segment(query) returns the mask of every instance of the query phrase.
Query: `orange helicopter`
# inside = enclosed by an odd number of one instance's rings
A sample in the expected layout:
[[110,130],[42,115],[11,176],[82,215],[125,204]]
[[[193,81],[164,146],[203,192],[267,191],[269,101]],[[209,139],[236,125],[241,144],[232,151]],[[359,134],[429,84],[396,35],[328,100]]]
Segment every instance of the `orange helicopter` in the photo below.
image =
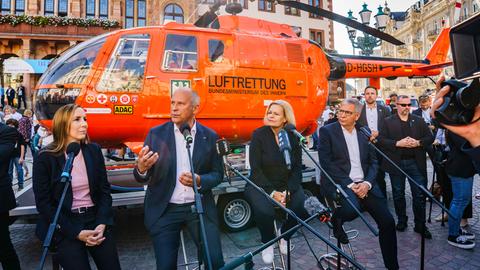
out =
[[[201,102],[197,119],[203,124],[212,128],[222,137],[237,143],[248,141],[253,130],[262,125],[265,107],[271,100],[284,99],[292,103],[297,121],[297,129],[307,135],[315,130],[317,119],[325,107],[328,95],[328,81],[344,78],[371,78],[371,83],[379,87],[379,78],[409,77],[438,75],[443,67],[452,63],[445,62],[449,48],[448,29],[443,30],[424,60],[391,59],[376,57],[327,55],[317,43],[298,37],[290,26],[236,15],[242,10],[238,4],[229,4],[226,10],[233,15],[216,16],[215,12],[222,3],[217,3],[193,25],[172,22],[165,25],[118,30],[85,41],[66,51],[51,64],[38,83],[35,95],[35,112],[41,124],[49,127],[54,113],[62,105],[74,102],[86,109],[88,116],[90,138],[105,147],[126,145],[135,151],[141,146],[149,129],[170,119],[170,95],[179,87],[191,87],[199,93]],[[276,3],[293,7],[343,23],[394,44],[403,44],[385,33],[331,12],[294,1],[276,1]]]

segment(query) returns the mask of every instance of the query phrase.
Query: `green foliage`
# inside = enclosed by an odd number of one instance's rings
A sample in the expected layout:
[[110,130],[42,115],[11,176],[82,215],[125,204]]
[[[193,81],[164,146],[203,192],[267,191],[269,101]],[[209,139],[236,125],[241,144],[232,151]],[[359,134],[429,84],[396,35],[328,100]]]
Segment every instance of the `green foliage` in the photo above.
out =
[[84,27],[86,28],[91,27],[103,27],[104,29],[115,28],[119,27],[119,22],[115,20],[110,20],[95,18],[90,18],[86,19],[82,18],[62,17],[54,16],[40,16],[18,15],[9,14],[5,15],[0,15],[0,24],[9,24],[13,26],[23,23],[29,24],[35,26],[66,26],[70,25]]

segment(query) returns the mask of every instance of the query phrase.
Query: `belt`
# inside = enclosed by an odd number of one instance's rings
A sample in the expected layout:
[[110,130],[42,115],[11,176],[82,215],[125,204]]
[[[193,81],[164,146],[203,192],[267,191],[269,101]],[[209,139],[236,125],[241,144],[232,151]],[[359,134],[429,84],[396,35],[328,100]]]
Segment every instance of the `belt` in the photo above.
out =
[[71,210],[72,213],[77,214],[82,214],[86,213],[91,212],[94,210],[95,210],[95,206],[92,206],[88,207],[82,207],[76,208]]

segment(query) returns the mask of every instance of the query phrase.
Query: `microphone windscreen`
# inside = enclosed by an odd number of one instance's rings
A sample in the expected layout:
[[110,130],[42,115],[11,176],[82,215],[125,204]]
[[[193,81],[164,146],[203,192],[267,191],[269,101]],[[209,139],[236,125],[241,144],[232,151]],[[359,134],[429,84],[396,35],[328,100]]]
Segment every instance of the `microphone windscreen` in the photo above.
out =
[[80,144],[76,142],[71,142],[73,143],[70,143],[67,147],[66,151],[67,155],[71,153],[73,153],[74,156],[77,156],[80,151]]
[[289,123],[285,125],[284,128],[285,130],[289,131],[296,130],[296,129],[295,125],[294,125],[290,123]]
[[220,156],[224,156],[229,154],[230,150],[230,146],[228,141],[225,139],[218,139],[216,142],[216,146],[217,152]]
[[291,147],[289,139],[287,132],[283,129],[281,129],[278,134],[278,140],[280,151],[288,150],[291,151]]
[[189,125],[187,124],[189,123],[183,123],[179,128],[180,131],[183,135],[185,131],[188,131],[190,134],[191,129]]
[[329,210],[316,198],[317,197],[311,196],[307,198],[304,203],[304,208],[310,216],[314,215],[318,213],[322,213]]

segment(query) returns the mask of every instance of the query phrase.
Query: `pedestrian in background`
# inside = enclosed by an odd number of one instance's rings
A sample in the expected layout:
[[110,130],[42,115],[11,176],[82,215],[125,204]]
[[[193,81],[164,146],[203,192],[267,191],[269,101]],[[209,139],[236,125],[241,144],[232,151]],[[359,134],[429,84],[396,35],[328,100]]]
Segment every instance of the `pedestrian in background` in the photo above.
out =
[[22,101],[25,109],[27,108],[26,101],[26,92],[25,87],[21,84],[17,89],[17,108],[20,109],[21,107]]
[[0,85],[0,101],[1,107],[0,109],[4,110],[3,109],[5,106],[5,89],[3,88],[4,87]]
[[25,155],[25,143],[23,137],[18,130],[18,121],[14,119],[10,119],[6,121],[6,125],[14,128],[17,132],[17,140],[15,146],[13,155],[10,161],[9,170],[8,172],[13,182],[13,171],[15,167],[17,173],[17,177],[18,189],[19,191],[23,189],[24,181],[24,175],[23,166]]
[[8,105],[10,106],[14,106],[15,92],[15,90],[9,85],[6,90],[5,93],[7,97]]

